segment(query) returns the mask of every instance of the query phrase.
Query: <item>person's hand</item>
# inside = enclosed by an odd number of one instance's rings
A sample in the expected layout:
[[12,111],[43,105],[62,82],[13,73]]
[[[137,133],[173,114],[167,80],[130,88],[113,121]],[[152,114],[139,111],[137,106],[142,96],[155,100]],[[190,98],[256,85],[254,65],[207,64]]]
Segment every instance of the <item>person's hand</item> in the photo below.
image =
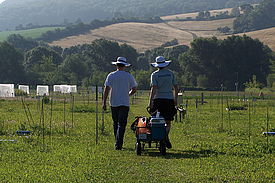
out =
[[177,100],[174,100],[174,105],[177,106]]
[[103,104],[102,107],[105,112],[107,109],[106,104]]

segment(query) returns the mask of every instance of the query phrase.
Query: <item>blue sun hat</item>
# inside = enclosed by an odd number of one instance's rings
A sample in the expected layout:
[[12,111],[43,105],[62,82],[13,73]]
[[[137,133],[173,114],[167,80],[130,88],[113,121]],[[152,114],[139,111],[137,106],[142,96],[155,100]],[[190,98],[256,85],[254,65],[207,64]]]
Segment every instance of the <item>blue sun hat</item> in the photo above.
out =
[[112,62],[112,64],[117,65],[118,64],[122,64],[126,66],[127,67],[131,66],[131,64],[127,63],[126,62],[126,58],[124,57],[118,57],[116,62]]
[[166,59],[162,56],[158,56],[158,58],[157,56],[155,60],[157,61],[155,63],[151,63],[151,66],[156,67],[161,67],[159,68],[167,67],[171,62],[171,60],[167,61],[164,60]]

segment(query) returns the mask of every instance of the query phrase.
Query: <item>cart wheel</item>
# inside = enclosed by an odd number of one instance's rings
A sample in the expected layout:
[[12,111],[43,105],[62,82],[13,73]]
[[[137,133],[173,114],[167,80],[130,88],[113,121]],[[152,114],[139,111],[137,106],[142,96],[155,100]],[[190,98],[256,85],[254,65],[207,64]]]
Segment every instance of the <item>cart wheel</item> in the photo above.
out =
[[160,151],[163,156],[166,156],[166,145],[164,141],[161,141],[160,144]]
[[136,142],[136,146],[135,151],[137,155],[141,155],[141,143],[140,142]]

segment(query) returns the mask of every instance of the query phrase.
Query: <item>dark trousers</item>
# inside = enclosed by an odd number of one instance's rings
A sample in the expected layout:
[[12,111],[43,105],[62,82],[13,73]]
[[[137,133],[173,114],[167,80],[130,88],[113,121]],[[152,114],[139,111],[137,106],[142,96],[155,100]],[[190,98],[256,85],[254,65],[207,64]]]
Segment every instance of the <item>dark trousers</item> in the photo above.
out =
[[126,126],[127,125],[127,121],[129,109],[129,107],[125,106],[121,106],[117,107],[111,107],[112,116],[113,122],[114,135],[115,135],[116,142],[115,146],[121,148],[122,148],[123,144],[123,140]]

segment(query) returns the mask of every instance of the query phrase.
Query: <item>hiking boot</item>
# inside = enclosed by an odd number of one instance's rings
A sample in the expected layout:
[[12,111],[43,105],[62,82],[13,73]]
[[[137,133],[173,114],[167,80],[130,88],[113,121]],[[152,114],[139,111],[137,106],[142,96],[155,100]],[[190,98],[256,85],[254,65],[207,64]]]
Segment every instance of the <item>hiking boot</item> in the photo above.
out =
[[115,149],[118,150],[122,150],[122,148],[118,146],[117,145]]
[[170,142],[171,141],[166,141],[166,146],[168,149],[172,148],[172,146]]

